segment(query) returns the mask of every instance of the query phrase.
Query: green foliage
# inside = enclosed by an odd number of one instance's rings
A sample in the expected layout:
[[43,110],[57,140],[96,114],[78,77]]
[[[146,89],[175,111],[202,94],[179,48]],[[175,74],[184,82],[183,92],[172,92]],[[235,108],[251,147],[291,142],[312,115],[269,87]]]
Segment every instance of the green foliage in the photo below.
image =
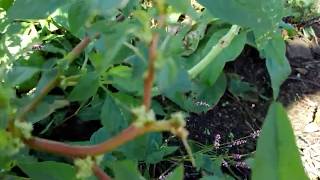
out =
[[184,172],[183,166],[178,166],[172,173],[168,178],[167,176],[167,180],[182,180],[184,179],[183,174],[184,174],[183,170]]
[[[224,72],[225,65],[238,57],[246,45],[254,46],[265,59],[273,91],[273,99],[277,99],[280,87],[291,71],[289,64],[285,56],[285,43],[280,33],[281,20],[286,13],[284,1],[272,0],[198,0],[201,5],[182,0],[173,1],[103,0],[0,0],[0,173],[10,177],[14,172],[9,170],[14,166],[21,169],[30,179],[74,179],[91,174],[92,156],[75,161],[76,166],[70,165],[69,161],[50,154],[29,150],[20,138],[27,138],[16,124],[31,125],[21,121],[25,120],[35,126],[33,134],[60,140],[72,144],[96,145],[114,137],[134,123],[139,127],[147,126],[159,119],[167,119],[174,111],[183,111],[187,114],[206,112],[218,103],[227,90],[234,96],[247,100],[257,100],[257,89],[237,76]],[[305,179],[291,127],[282,106],[278,103],[272,103],[258,145],[253,172],[253,179]],[[183,153],[178,146],[170,146],[166,135],[156,132],[142,135],[104,154],[100,167],[112,177],[118,180],[137,179],[151,179],[151,168],[161,166],[163,161],[174,153]],[[205,154],[197,154],[195,158],[198,170],[208,173],[201,179],[232,179],[221,172],[222,157],[213,160]],[[75,120],[76,124],[93,123],[100,125],[98,130],[90,135],[85,133],[78,139],[91,139],[83,142],[71,142],[59,128]],[[144,85],[150,66],[150,54],[156,53],[151,109],[147,112],[142,105],[146,91]],[[183,179],[184,167],[180,165],[169,175],[168,180]],[[90,37],[91,41],[88,45],[78,44],[85,37]],[[157,48],[153,49],[149,45],[158,37]],[[67,131],[83,131],[75,126]],[[164,20],[162,27],[160,22],[161,16]],[[99,35],[97,39],[92,38]]]
[[[68,2],[63,0],[56,1],[58,0],[52,0],[44,1],[38,0],[28,1],[20,0],[16,0],[8,11],[8,17],[12,19],[44,19],[46,18],[57,9],[64,4]],[[25,10],[26,7],[30,8],[29,10]]]
[[62,180],[67,180],[65,179],[75,180],[76,171],[75,168],[70,165],[63,163],[48,161],[44,161],[46,162],[30,162],[20,163],[18,164],[21,169],[31,178],[35,180],[41,180],[51,178],[49,179]]
[[93,72],[89,72],[89,73],[84,74],[80,79],[78,83],[75,87],[71,92],[68,98],[71,101],[84,101],[88,99],[94,95],[97,91],[99,87],[99,76],[97,73]]
[[273,102],[270,107],[265,121],[262,129],[262,133],[257,146],[257,152],[255,158],[253,170],[253,179],[308,179],[305,173],[299,156],[299,152],[295,143],[295,139],[291,125],[288,117],[283,106],[279,103]]
[[114,171],[115,175],[115,178],[118,180],[125,180],[129,179],[136,180],[142,180],[144,179],[140,173],[139,172],[137,168],[137,163],[136,163],[132,161],[127,160],[125,161],[120,161],[113,163],[111,167]]

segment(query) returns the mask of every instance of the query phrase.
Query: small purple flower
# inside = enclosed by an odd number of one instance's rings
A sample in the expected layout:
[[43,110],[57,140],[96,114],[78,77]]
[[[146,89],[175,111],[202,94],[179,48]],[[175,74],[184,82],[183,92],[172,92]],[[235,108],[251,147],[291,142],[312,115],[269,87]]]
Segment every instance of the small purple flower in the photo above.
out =
[[232,154],[232,157],[235,159],[240,160],[242,157],[242,155],[240,154]]
[[233,142],[232,145],[235,146],[239,146],[243,144],[247,143],[247,140],[237,140]]
[[250,134],[250,137],[254,138],[255,140],[258,136],[259,138],[260,132],[260,130],[256,130],[258,131],[254,131],[254,132]]
[[222,162],[222,166],[227,167],[229,167],[228,161],[227,163],[224,159]]
[[236,167],[245,168],[249,168],[249,166],[245,163],[247,162],[241,161],[239,163],[238,161],[235,165]]
[[219,148],[220,144],[221,136],[220,134],[216,134],[214,144],[214,146],[216,149]]

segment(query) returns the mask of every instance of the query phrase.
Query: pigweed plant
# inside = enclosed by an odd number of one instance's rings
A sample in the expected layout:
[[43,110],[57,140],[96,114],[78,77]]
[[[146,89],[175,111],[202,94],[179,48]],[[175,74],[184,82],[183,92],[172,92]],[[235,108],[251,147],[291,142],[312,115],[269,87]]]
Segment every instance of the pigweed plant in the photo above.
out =
[[[274,101],[270,106],[264,125],[260,134],[256,151],[252,165],[252,179],[307,179],[300,161],[292,130],[283,106],[277,100],[280,86],[290,73],[290,67],[285,55],[285,45],[278,25],[288,12],[282,0],[201,0],[197,1],[179,0],[170,1],[162,0],[148,1],[128,0],[0,0],[0,131],[0,179],[24,179],[18,176],[28,177],[34,180],[53,179],[67,180],[72,179],[150,179],[150,167],[176,151],[179,147],[167,145],[162,132],[168,132],[181,139],[181,149],[184,153],[182,160],[175,164],[176,169],[168,173],[167,179],[183,179],[183,161],[203,171],[203,165],[197,162],[188,141],[184,118],[190,112],[196,113],[205,112],[217,103],[227,89],[227,77],[223,70],[226,63],[235,59],[247,44],[257,48],[264,59],[271,79]],[[92,134],[89,141],[71,141],[62,137],[52,138],[50,134],[64,124],[75,119],[82,123],[99,120],[102,127]],[[212,172],[201,171],[204,179],[225,179],[224,175],[215,167]],[[81,127],[73,126],[66,131],[76,131]],[[221,146],[218,139],[211,149]],[[162,99],[171,105],[167,109]],[[241,155],[234,154],[234,159],[240,159]],[[60,130],[58,134],[66,134]],[[226,166],[227,162],[220,162]],[[239,162],[238,166],[245,166]]]

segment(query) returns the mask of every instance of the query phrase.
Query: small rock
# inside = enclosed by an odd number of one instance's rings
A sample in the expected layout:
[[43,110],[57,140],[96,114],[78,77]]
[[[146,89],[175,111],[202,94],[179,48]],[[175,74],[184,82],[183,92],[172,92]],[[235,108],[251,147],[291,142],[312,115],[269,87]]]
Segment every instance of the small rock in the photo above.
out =
[[310,46],[311,46],[309,42],[306,41],[308,40],[298,39],[294,39],[292,40],[288,40],[287,43],[287,55],[289,59],[313,59],[313,55]]
[[309,72],[304,68],[295,68],[296,71],[303,75],[305,75]]
[[314,122],[307,124],[304,128],[304,132],[309,133],[320,131],[320,127]]

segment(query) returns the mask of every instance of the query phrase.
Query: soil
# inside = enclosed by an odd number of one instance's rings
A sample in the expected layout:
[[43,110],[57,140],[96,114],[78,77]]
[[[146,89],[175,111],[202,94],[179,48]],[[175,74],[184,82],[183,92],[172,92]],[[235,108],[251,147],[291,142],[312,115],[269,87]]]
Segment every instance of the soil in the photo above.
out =
[[[215,151],[225,156],[243,155],[242,158],[229,158],[225,160],[239,178],[236,179],[250,179],[250,168],[238,165],[242,163],[246,157],[255,151],[256,141],[255,135],[260,129],[269,106],[271,98],[271,86],[264,60],[259,58],[259,53],[254,49],[250,47],[246,47],[242,54],[233,62],[227,64],[224,72],[231,73],[235,73],[241,76],[242,80],[248,82],[257,87],[259,93],[259,100],[254,102],[234,97],[227,91],[218,104],[206,113],[198,115],[191,115],[188,121],[187,125],[190,132],[190,138],[199,142],[205,145],[214,145],[217,135],[221,136],[220,144],[228,143],[235,144],[239,139],[244,140],[240,145],[236,145],[225,147],[219,147],[221,151]],[[288,115],[291,121],[296,137],[297,144],[300,150],[302,160],[307,173],[311,179],[320,179],[320,111],[320,80],[320,47],[315,40],[320,40],[319,38],[315,39],[311,41],[302,37],[297,37],[287,42],[287,54],[292,70],[291,75],[282,86],[278,100],[284,104],[288,111]],[[314,23],[313,27],[320,38],[320,24]],[[194,175],[186,179],[197,179]],[[229,169],[223,168],[227,173],[231,173]]]

